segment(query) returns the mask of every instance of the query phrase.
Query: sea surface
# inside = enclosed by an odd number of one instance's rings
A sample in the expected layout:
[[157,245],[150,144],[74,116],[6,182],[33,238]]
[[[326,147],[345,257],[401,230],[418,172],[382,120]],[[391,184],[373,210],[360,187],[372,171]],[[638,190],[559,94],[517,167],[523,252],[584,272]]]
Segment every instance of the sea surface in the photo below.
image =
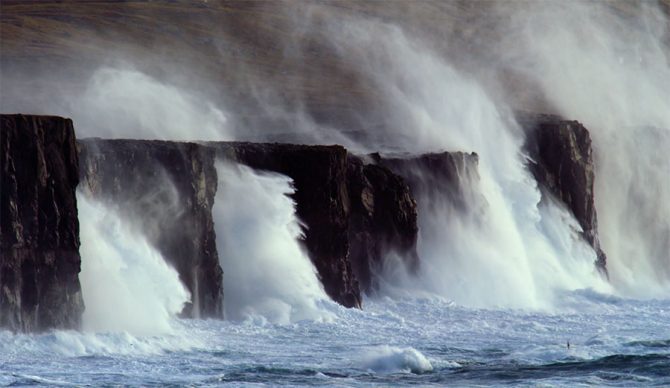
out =
[[438,298],[375,298],[365,300],[364,310],[345,309],[325,301],[319,307],[323,313],[319,318],[277,325],[260,316],[235,321],[173,319],[170,323],[171,329],[161,334],[142,336],[119,332],[98,333],[70,331],[55,331],[33,335],[0,331],[0,386],[98,386],[102,385],[189,386],[309,385],[364,386],[380,385],[459,386],[670,386],[670,300],[632,300],[582,290],[563,293],[554,309],[541,311],[466,308]]

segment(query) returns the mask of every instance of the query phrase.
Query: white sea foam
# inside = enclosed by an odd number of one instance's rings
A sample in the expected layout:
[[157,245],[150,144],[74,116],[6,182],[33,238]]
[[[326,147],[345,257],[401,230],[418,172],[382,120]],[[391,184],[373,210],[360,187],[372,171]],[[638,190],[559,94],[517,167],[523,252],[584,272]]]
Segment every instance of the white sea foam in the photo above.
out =
[[655,2],[629,4],[634,12],[625,16],[609,4],[598,2],[537,2],[514,14],[509,23],[516,28],[511,40],[504,39],[499,46],[516,68],[539,85],[545,97],[565,117],[581,121],[590,131],[594,144],[596,168],[596,205],[598,212],[601,241],[607,256],[612,283],[624,294],[645,297],[667,295],[670,284],[670,170],[670,160],[664,156],[670,148],[670,66],[667,52],[668,16]]
[[261,316],[275,323],[287,323],[305,319],[327,319],[332,315],[325,307],[329,302],[310,260],[298,242],[301,232],[299,222],[296,217],[294,201],[287,195],[294,193],[291,179],[283,175],[264,172],[256,172],[247,167],[218,163],[219,184],[214,207],[214,217],[219,255],[224,274],[225,315],[227,319],[238,320]]
[[176,271],[166,264],[161,254],[139,233],[123,221],[112,208],[90,198],[78,191],[77,196],[81,235],[81,248],[82,264],[80,276],[84,301],[86,308],[83,317],[84,330],[95,331],[126,331],[136,334],[152,335],[171,331],[170,319],[179,313],[191,296],[181,283]]
[[[436,293],[464,305],[487,307],[499,306],[533,308],[552,308],[556,290],[606,286],[594,269],[594,251],[583,244],[570,214],[549,201],[539,209],[540,193],[522,157],[524,134],[515,121],[510,108],[492,99],[483,85],[474,78],[458,71],[439,55],[395,26],[356,18],[330,25],[334,45],[346,60],[353,62],[384,91],[381,102],[388,113],[387,124],[379,127],[386,142],[395,148],[417,153],[443,150],[475,152],[479,155],[478,177],[461,174],[467,210],[459,209],[452,205],[446,193],[429,193],[427,197],[418,196],[420,233],[419,250],[422,266],[417,280],[401,276],[392,268],[394,277],[386,284]],[[413,131],[408,137],[407,128]]]
[[51,357],[55,355],[61,357],[72,357],[114,355],[123,355],[144,356],[157,355],[175,351],[185,351],[195,348],[205,346],[199,337],[190,335],[185,330],[177,329],[169,333],[160,333],[156,335],[147,335],[135,336],[126,332],[117,332],[99,333],[57,330],[39,334],[13,334],[7,331],[0,331],[0,349],[4,355],[16,357],[30,355],[34,358]]
[[421,352],[411,347],[406,347],[402,348],[385,345],[369,349],[363,354],[362,362],[362,366],[377,372],[386,372],[425,373],[433,370],[431,363]]

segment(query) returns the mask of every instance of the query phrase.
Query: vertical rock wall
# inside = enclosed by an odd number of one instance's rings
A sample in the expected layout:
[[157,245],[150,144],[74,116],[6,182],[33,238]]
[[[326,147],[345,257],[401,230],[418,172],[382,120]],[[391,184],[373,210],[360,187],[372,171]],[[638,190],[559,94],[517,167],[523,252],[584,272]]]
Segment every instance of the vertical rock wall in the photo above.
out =
[[217,187],[217,176],[214,164],[214,150],[197,144],[161,141],[84,139],[79,141],[82,183],[86,193],[117,208],[126,220],[130,221],[162,254],[166,261],[176,269],[182,282],[192,295],[192,304],[186,306],[182,314],[187,317],[222,317],[223,290],[222,283],[222,271],[219,264],[212,214],[212,208]]
[[413,195],[404,179],[383,166],[376,164],[374,160],[349,155],[348,161],[347,180],[351,209],[349,219],[348,235],[350,247],[349,260],[363,290],[368,293],[375,291],[378,287],[376,274],[383,270],[385,256],[396,253],[413,273],[418,268],[419,260],[416,249],[418,235],[417,216],[417,205]]
[[47,116],[0,115],[0,136],[0,327],[18,331],[38,331],[53,328],[77,328],[80,324],[84,307],[78,275],[80,271],[79,232],[75,191],[79,180],[79,168],[72,120]]
[[553,115],[545,115],[519,114],[520,121],[527,131],[527,140],[526,147],[530,155],[529,167],[536,179],[544,195],[551,195],[563,202],[574,215],[583,230],[582,234],[584,238],[594,249],[597,255],[596,265],[606,275],[606,256],[600,246],[597,229],[597,215],[595,207],[594,184],[595,180],[592,144],[589,132],[583,125],[576,121],[569,121]]
[[468,209],[468,197],[480,195],[471,191],[476,189],[479,180],[478,169],[478,157],[477,153],[452,152],[441,152],[416,155],[396,155],[382,156],[375,154],[371,156],[376,159],[377,163],[388,168],[395,173],[403,177],[407,182],[415,196],[421,202],[419,207],[428,210],[429,205],[446,201],[456,209],[472,211],[472,209]]
[[347,187],[347,152],[342,146],[311,146],[269,143],[216,142],[207,144],[217,148],[220,157],[258,169],[273,171],[283,174],[293,179],[296,191],[294,195],[297,216],[306,225],[304,241],[307,252],[315,267],[326,292],[333,300],[347,307],[361,307],[361,298],[358,281],[353,273],[349,259],[348,222],[350,208]]

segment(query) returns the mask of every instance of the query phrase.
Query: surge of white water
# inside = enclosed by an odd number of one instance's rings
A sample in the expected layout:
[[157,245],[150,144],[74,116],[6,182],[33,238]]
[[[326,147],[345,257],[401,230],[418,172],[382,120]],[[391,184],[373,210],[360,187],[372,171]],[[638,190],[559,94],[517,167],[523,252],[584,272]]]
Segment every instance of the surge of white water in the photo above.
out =
[[373,371],[378,372],[396,373],[400,372],[409,373],[423,373],[432,371],[433,368],[430,362],[422,353],[411,347],[402,348],[385,345],[368,349],[363,355],[361,364],[365,367]]
[[77,197],[81,234],[81,249],[82,263],[80,275],[83,296],[86,309],[83,316],[83,325],[85,330],[94,331],[125,331],[137,335],[152,335],[169,331],[171,318],[180,312],[184,304],[190,299],[190,295],[179,280],[177,272],[166,264],[162,256],[135,230],[125,223],[113,210],[101,203],[97,202],[78,191]]
[[[351,61],[360,63],[363,69],[385,91],[384,100],[389,117],[386,127],[389,142],[401,149],[418,152],[444,150],[476,151],[480,158],[479,170],[480,180],[470,182],[474,189],[466,198],[470,211],[457,213],[445,198],[426,206],[426,199],[418,198],[421,238],[419,247],[423,268],[417,287],[425,287],[459,303],[475,306],[547,307],[552,305],[555,290],[603,286],[593,266],[595,255],[591,249],[582,249],[583,243],[579,238],[569,214],[550,202],[539,208],[540,194],[522,159],[523,135],[507,107],[495,104],[476,81],[456,71],[443,59],[432,53],[418,42],[409,39],[399,28],[378,23],[354,21],[333,26],[331,34],[340,53]],[[412,135],[408,137],[407,128],[412,128]]]
[[261,318],[277,323],[287,323],[305,319],[329,319],[332,314],[323,308],[329,303],[316,274],[314,267],[298,242],[301,231],[295,212],[294,202],[288,195],[294,192],[291,179],[283,175],[254,171],[248,167],[217,163],[219,184],[213,212],[217,238],[217,246],[222,267],[224,271],[225,318],[236,320]]
[[39,334],[17,334],[0,330],[0,386],[99,386],[103,385],[148,386],[160,385],[221,386],[283,385],[292,386],[530,386],[667,386],[670,382],[669,350],[670,346],[670,300],[641,301],[583,291],[563,293],[558,313],[501,309],[474,309],[430,299],[381,299],[368,301],[364,310],[342,308],[335,310],[336,318],[328,322],[302,321],[290,325],[212,320],[174,320],[174,333],[148,337],[136,337],[123,333],[80,333],[72,331],[55,331]]
[[597,2],[575,2],[561,3],[539,2],[514,16],[518,34],[504,46],[517,68],[540,85],[546,98],[566,117],[581,120],[590,131],[594,142],[596,165],[596,203],[599,219],[599,229],[603,247],[608,256],[608,266],[613,284],[628,295],[641,296],[667,295],[670,290],[670,161],[666,156],[670,146],[670,59],[662,39],[668,32],[668,16],[651,2],[631,3],[625,6],[642,9],[629,15],[619,14],[613,4]]

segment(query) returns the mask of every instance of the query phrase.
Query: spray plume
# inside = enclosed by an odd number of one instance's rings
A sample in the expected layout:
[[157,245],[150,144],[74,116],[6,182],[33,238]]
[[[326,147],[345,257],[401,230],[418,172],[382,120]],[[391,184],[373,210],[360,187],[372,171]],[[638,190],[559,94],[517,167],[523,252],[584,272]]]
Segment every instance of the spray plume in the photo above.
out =
[[151,335],[171,330],[170,319],[176,316],[190,299],[189,293],[180,282],[177,272],[166,264],[162,256],[138,233],[120,218],[115,211],[78,191],[77,198],[81,228],[81,244],[82,266],[80,278],[86,309],[83,316],[84,329],[94,331],[125,331],[137,335]]
[[288,323],[304,319],[327,319],[331,316],[322,306],[328,299],[318,279],[314,267],[298,242],[300,235],[300,225],[295,216],[295,206],[289,195],[294,192],[290,178],[277,174],[256,172],[245,166],[237,166],[220,163],[216,167],[219,175],[219,186],[214,207],[214,215],[220,261],[224,270],[225,318],[236,320],[260,317],[276,323]]
[[627,295],[640,297],[666,295],[670,287],[670,161],[664,156],[670,148],[670,69],[667,44],[662,41],[668,37],[670,21],[666,12],[659,6],[651,2],[621,4],[593,2],[568,2],[568,6],[550,2],[531,6],[515,15],[511,22],[514,27],[513,41],[504,41],[504,59],[520,73],[534,81],[540,88],[545,97],[564,117],[581,120],[591,132],[594,143],[596,170],[596,200],[602,244],[608,256],[608,266],[614,286]]

